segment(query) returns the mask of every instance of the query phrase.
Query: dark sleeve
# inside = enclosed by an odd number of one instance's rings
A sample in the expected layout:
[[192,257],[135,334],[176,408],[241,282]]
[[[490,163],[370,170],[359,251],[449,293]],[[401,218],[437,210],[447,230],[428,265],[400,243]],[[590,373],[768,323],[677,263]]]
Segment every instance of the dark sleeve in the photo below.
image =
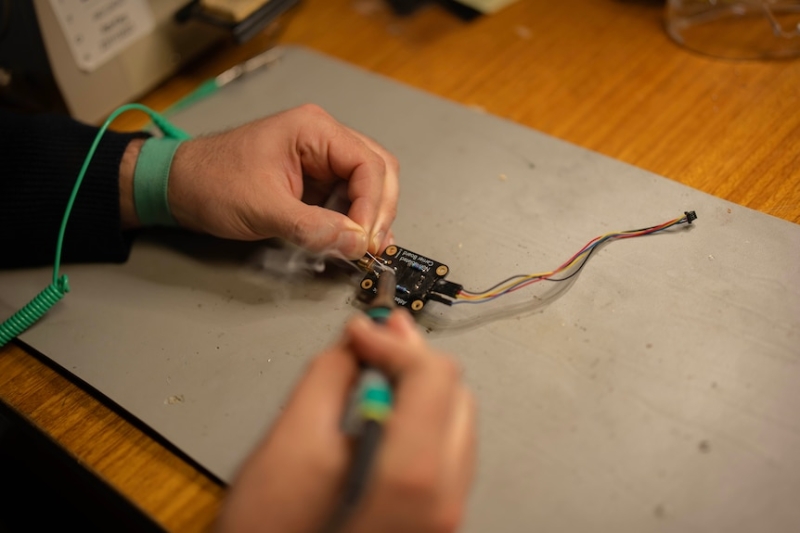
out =
[[[98,130],[63,116],[51,115],[19,115],[0,109],[0,268],[8,268],[52,264],[60,225],[68,199],[84,159]],[[128,258],[131,237],[121,230],[118,181],[120,161],[129,141],[144,134],[124,134],[107,131],[100,143],[83,182],[72,211],[66,231],[62,258],[63,262],[123,262]]]

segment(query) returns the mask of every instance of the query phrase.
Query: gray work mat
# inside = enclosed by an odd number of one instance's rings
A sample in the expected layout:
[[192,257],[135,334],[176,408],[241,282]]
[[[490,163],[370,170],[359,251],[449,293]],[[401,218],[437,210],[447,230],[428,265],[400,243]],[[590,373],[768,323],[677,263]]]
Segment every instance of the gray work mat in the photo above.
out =
[[[700,217],[690,230],[612,243],[593,256],[574,285],[549,298],[554,286],[538,285],[525,294],[534,304],[516,316],[480,322],[481,306],[429,304],[432,344],[456,354],[479,401],[480,431],[479,468],[465,527],[466,532],[587,531],[800,531],[800,228],[486,114],[479,113],[301,49],[288,48],[280,64],[238,82],[175,117],[175,122],[195,134],[212,132],[306,102],[317,102],[339,120],[372,136],[398,156],[402,166],[402,197],[395,232],[400,245],[450,265],[450,279],[479,290],[512,274],[553,269],[597,234],[659,224],[694,208]],[[274,418],[310,356],[332,341],[353,311],[354,286],[341,276],[293,283],[253,271],[247,261],[263,244],[231,243],[177,232],[153,233],[138,239],[127,265],[66,266],[74,290],[22,339],[102,392],[225,481]],[[49,269],[0,273],[0,315],[20,306],[49,282]]]

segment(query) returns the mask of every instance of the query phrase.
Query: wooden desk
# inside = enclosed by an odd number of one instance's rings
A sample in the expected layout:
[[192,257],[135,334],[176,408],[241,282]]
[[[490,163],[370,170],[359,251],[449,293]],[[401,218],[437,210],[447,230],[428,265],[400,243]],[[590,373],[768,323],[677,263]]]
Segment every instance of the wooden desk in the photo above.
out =
[[[465,24],[437,7],[428,8],[407,19],[394,18],[378,0],[307,0],[288,20],[280,42],[301,44],[450,99],[507,118],[735,202],[793,222],[800,220],[800,62],[723,62],[694,55],[673,44],[662,31],[661,3],[641,1],[522,0],[493,16]],[[79,460],[170,531],[203,531],[211,525],[225,490],[19,347],[11,345],[0,351],[0,399],[54,438]],[[204,79],[264,49],[271,41],[264,35],[242,48],[225,47],[142,99],[145,104],[162,109],[184,95]],[[119,122],[124,129],[140,127],[139,118]]]

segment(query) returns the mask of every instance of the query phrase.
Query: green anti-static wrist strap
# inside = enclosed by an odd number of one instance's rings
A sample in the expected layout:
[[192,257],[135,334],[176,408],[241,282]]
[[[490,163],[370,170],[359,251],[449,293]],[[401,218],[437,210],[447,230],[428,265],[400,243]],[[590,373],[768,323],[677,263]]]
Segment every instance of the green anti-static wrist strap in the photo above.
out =
[[173,157],[183,140],[168,138],[150,138],[142,146],[136,165],[133,184],[134,204],[140,223],[145,226],[161,225],[166,226],[176,226],[177,224],[171,213],[168,198],[168,179]]
[[[147,114],[167,139],[186,140],[191,138],[187,133],[168,122],[165,118],[149,108],[140,104],[126,104],[113,111],[98,132],[88,152],[78,175],[65,209],[57,240],[52,282],[40,293],[26,305],[9,318],[0,324],[0,348],[27,329],[37,321],[56,303],[61,300],[70,289],[67,276],[59,274],[64,237],[69,217],[79,190],[88,168],[102,138],[112,122],[120,115],[131,110],[138,110]],[[153,179],[164,180],[163,189],[166,190],[166,181],[169,171],[168,166],[165,172]],[[174,149],[169,158],[170,162]]]

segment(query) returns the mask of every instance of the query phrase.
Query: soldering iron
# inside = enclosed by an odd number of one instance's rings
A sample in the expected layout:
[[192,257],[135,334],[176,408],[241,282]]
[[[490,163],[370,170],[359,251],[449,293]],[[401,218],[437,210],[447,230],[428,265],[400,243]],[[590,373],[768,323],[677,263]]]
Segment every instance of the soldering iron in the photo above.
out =
[[[355,459],[346,484],[343,503],[345,509],[352,510],[357,503],[367,483],[371,467],[383,434],[383,427],[391,412],[392,400],[392,390],[388,377],[380,370],[364,364],[361,369],[358,381],[350,400],[343,422],[344,433],[358,438]],[[380,272],[376,296],[366,313],[375,323],[382,324],[387,321],[393,309],[396,289],[396,278],[393,269],[387,268]]]

